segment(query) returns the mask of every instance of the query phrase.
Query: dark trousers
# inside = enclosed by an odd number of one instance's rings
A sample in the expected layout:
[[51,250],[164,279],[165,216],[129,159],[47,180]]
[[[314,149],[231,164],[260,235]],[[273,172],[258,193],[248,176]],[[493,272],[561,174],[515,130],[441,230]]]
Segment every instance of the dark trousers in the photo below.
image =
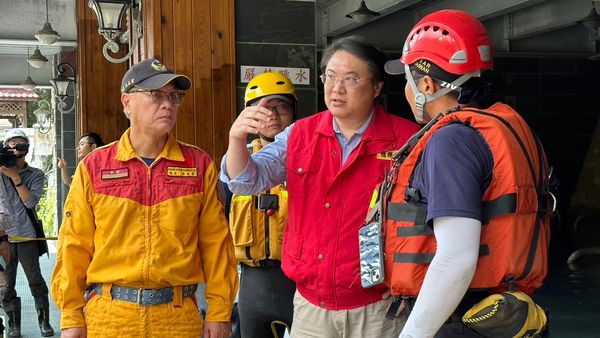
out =
[[26,275],[32,295],[34,299],[36,309],[48,309],[49,305],[48,292],[48,287],[41,273],[39,261],[39,255],[38,246],[35,241],[26,241],[28,242],[10,243],[11,259],[6,268],[5,275],[7,285],[2,288],[2,306],[6,312],[19,310],[20,306],[20,299],[17,295],[15,288],[18,263],[20,262]]
[[[242,264],[238,305],[240,324],[241,338],[264,338],[273,337],[271,325],[274,321],[281,321],[291,328],[293,316],[293,299],[295,291],[295,283],[286,277],[283,273],[279,264],[271,267],[252,267]],[[284,336],[285,326],[276,324],[276,329],[279,338]]]
[[453,337],[472,338],[486,338],[486,337],[469,328],[463,323],[462,324],[461,316],[455,313],[446,321],[438,331],[434,337],[435,338],[449,338]]

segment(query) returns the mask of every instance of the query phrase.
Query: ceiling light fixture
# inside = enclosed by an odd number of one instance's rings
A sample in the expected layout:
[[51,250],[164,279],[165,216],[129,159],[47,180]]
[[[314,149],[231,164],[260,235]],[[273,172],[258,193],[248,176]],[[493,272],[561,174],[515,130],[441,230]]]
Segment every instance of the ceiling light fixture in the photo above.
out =
[[592,7],[589,14],[585,17],[578,21],[576,22],[581,24],[590,30],[591,30],[595,35],[597,30],[600,25],[600,15],[597,11],[595,7],[594,3],[599,1],[592,0]]
[[380,15],[380,13],[370,10],[366,5],[365,1],[361,0],[361,1],[360,5],[358,9],[346,15],[347,18],[350,18],[357,23],[362,24],[364,24],[370,21],[375,17]]
[[[29,90],[31,90],[35,89],[37,85],[32,79],[29,72],[29,64],[27,61],[27,78],[20,84],[22,88]],[[28,50],[27,54],[29,55],[29,47]]]
[[35,35],[35,37],[41,44],[48,45],[52,44],[58,40],[60,36],[52,27],[49,21],[48,12],[48,0],[46,0],[46,22],[41,30],[38,31]]
[[44,66],[48,61],[48,59],[42,54],[37,46],[32,55],[27,58],[27,62],[32,66],[36,68],[40,68]]

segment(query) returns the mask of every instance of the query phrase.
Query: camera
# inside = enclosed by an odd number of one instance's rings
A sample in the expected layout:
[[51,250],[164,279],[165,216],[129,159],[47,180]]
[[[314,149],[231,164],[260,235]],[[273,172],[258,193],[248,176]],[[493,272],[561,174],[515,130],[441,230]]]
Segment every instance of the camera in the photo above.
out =
[[14,151],[27,152],[29,148],[29,144],[23,143],[19,143],[13,148],[7,145],[1,148],[0,149],[0,166],[11,167],[16,167],[17,156],[14,153]]

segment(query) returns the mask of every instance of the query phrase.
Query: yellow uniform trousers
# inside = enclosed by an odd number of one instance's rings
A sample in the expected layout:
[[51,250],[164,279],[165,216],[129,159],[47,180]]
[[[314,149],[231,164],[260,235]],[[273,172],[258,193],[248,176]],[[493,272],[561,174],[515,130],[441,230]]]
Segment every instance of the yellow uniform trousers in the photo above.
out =
[[101,338],[112,337],[135,338],[180,337],[184,338],[201,337],[203,328],[201,316],[195,302],[192,297],[182,298],[178,297],[172,302],[158,305],[142,306],[135,303],[111,299],[110,293],[101,295],[94,295],[87,304],[84,310],[85,321],[87,329],[87,338]]

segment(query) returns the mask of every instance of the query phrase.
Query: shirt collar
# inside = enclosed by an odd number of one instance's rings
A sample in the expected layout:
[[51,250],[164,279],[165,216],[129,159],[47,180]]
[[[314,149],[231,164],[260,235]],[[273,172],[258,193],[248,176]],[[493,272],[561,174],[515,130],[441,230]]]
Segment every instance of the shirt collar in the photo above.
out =
[[[354,134],[357,135],[363,135],[366,130],[370,124],[373,118],[374,114],[374,108],[371,108],[371,111],[367,119],[361,126]],[[335,117],[334,119],[333,117],[332,122],[333,129],[336,134],[338,134],[342,135],[342,132],[337,123]]]
[[[127,129],[125,133],[121,137],[118,144],[118,149],[114,160],[122,161],[126,161],[130,160],[134,158],[139,158],[139,155],[135,151],[132,145],[129,137],[130,129]],[[157,158],[164,158],[169,160],[178,161],[185,161],[184,157],[178,143],[173,135],[169,133],[167,141],[161,152]]]

